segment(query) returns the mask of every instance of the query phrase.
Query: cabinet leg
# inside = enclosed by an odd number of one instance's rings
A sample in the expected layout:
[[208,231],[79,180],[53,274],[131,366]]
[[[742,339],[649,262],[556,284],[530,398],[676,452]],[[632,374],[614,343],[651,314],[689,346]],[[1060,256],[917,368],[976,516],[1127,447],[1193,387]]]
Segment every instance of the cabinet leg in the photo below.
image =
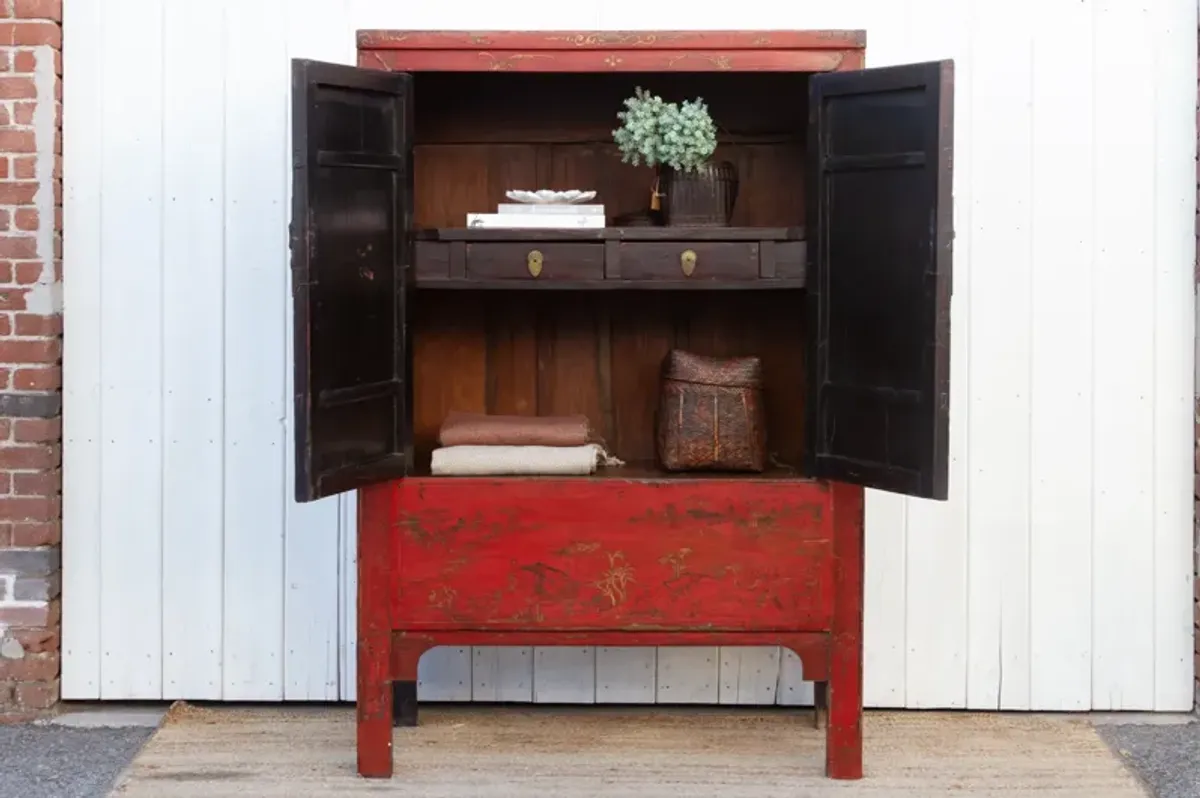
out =
[[413,727],[418,726],[417,680],[392,681],[393,721],[395,727]]
[[389,677],[390,655],[390,634],[358,638],[357,719],[357,759],[359,775],[369,778],[391,778],[393,771],[392,731],[393,721],[393,702],[392,685]]
[[819,681],[814,683],[814,726],[818,731],[827,728],[828,724],[828,681]]
[[832,486],[834,570],[835,574],[834,608],[830,638],[829,674],[826,688],[828,705],[828,726],[826,732],[826,775],[832,779],[859,780],[863,776],[862,735],[863,560],[863,488],[834,482]]
[[830,703],[826,731],[826,775],[833,779],[854,780],[861,779],[863,774],[861,703],[858,692],[848,685],[843,686],[837,678],[831,678],[829,685]]
[[359,775],[369,778],[390,778],[393,773],[393,755],[392,634],[389,604],[394,594],[391,569],[396,561],[392,554],[392,522],[396,509],[393,505],[395,491],[386,483],[366,486],[360,493],[358,503],[357,692],[357,764]]

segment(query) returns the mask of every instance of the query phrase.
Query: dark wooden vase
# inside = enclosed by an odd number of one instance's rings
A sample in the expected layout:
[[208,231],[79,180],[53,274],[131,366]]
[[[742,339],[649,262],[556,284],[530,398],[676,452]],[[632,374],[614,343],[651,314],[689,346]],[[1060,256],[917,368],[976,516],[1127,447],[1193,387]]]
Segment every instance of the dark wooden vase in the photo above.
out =
[[716,163],[708,163],[693,171],[678,171],[668,166],[659,167],[659,190],[662,195],[662,207],[664,223],[668,226],[707,227],[725,227],[730,225],[738,189],[738,179],[736,167],[727,161]]

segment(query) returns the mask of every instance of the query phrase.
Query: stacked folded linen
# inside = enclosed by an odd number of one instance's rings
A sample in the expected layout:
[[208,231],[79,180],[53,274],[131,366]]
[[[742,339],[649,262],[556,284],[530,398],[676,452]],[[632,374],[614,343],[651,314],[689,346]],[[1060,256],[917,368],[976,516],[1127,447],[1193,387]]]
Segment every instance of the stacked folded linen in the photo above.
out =
[[432,474],[452,476],[485,475],[589,475],[594,473],[600,465],[610,466],[623,464],[618,459],[609,456],[599,444],[592,443],[581,446],[519,446],[489,445],[479,446],[465,445],[439,448],[432,452]]
[[537,417],[508,415],[495,415],[451,411],[445,419],[439,433],[439,443],[444,447],[467,445],[483,446],[490,445],[520,446],[524,445],[566,447],[581,446],[593,440],[587,417],[582,415]]
[[432,474],[449,476],[514,475],[591,475],[600,466],[618,466],[624,463],[609,455],[601,442],[595,440],[586,416],[528,417],[452,412],[447,417],[439,433],[440,447],[432,452]]

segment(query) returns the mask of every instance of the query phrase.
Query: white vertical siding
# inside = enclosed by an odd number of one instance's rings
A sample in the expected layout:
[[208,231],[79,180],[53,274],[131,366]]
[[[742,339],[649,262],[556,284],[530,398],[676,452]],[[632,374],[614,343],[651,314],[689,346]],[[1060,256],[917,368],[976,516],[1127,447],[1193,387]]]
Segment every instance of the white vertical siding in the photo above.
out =
[[[839,3],[744,0],[736,8],[633,0],[441,6],[376,0],[226,0],[200,5],[142,0],[66,0],[64,693],[67,698],[326,699],[353,698],[354,498],[298,505],[291,501],[288,58],[307,57],[353,64],[357,28],[587,29],[774,28],[866,28],[869,66],[953,57],[956,61],[955,260],[952,369],[951,500],[940,504],[874,493],[868,495],[866,700],[873,706],[1027,709],[1187,709],[1192,701],[1191,499],[1196,4],[1189,0],[1012,0],[857,0]],[[795,658],[772,649],[443,649],[422,660],[420,692],[426,699],[596,702],[807,703],[812,697]]]
[[[1104,709],[1143,704],[1151,700],[1154,688],[1153,603],[1153,534],[1130,534],[1135,530],[1152,530],[1154,521],[1153,491],[1154,437],[1153,393],[1145,388],[1154,380],[1154,261],[1155,177],[1154,161],[1155,125],[1137,121],[1155,115],[1155,91],[1141,77],[1104,58],[1093,67],[1096,84],[1111,86],[1112,90],[1095,93],[1095,166],[1094,198],[1095,230],[1093,252],[1093,430],[1106,430],[1104,435],[1093,435],[1093,578],[1092,704]],[[1101,41],[1121,41],[1153,58],[1152,21],[1142,4],[1107,0],[1100,4],[1093,34]],[[1145,198],[1131,204],[1129,197]]]
[[[222,659],[224,628],[224,398],[225,350],[222,334],[225,302],[224,241],[226,148],[222,136],[204,136],[211,112],[224,107],[225,65],[221,57],[225,18],[222,12],[191,4],[165,4],[162,18],[163,164],[162,264],[163,296],[163,369],[160,393],[163,406],[161,572],[153,574],[162,584],[162,695],[194,695],[198,699],[219,699],[224,695]],[[207,70],[193,68],[200,60],[210,65]]]
[[[98,69],[113,79],[105,84],[98,125],[104,140],[99,163],[105,178],[95,210],[100,214],[100,314],[92,331],[101,340],[98,430],[101,446],[100,472],[93,476],[99,488],[98,528],[106,532],[99,547],[100,619],[101,640],[99,689],[102,696],[156,697],[162,692],[163,560],[163,422],[168,405],[163,396],[164,267],[163,124],[164,114],[162,7],[117,5],[106,8],[101,28],[103,38],[141,29],[158,32],[137,48],[103,45]],[[125,354],[117,359],[107,355],[116,350]],[[115,77],[139,74],[137,81]]]
[[224,127],[213,131],[224,146],[223,286],[224,410],[224,580],[223,696],[233,700],[283,699],[285,615],[288,487],[284,466],[288,455],[286,383],[289,357],[286,347],[286,305],[290,296],[286,253],[289,108],[278,88],[291,82],[287,58],[285,0],[230,1],[225,11],[223,60],[225,75],[225,102],[218,111]]
[[76,317],[70,328],[72,342],[64,342],[64,354],[75,364],[64,368],[64,399],[72,404],[63,421],[64,452],[63,485],[64,539],[62,558],[64,583],[75,596],[64,598],[63,614],[71,617],[64,625],[63,656],[63,693],[96,697],[100,696],[101,600],[102,596],[100,502],[103,444],[99,413],[102,371],[102,344],[99,335],[102,302],[101,281],[102,252],[100,198],[103,181],[102,156],[104,148],[102,125],[103,99],[96,87],[103,82],[102,63],[103,14],[100,2],[65,7],[72,25],[91,34],[71,37],[74,52],[64,55],[64,74],[91,73],[90,88],[83,82],[63,87],[64,121],[69,118],[90,122],[90,129],[67,126],[63,132],[64,168],[70,163],[71,178],[64,177],[64,225],[73,243],[64,242],[64,261],[77,271],[70,301]]
[[1030,352],[1030,392],[1036,403],[1030,421],[1029,503],[1029,596],[1055,596],[1054,602],[1042,602],[1029,617],[1029,650],[1037,653],[1037,668],[1028,668],[1030,705],[1058,710],[1081,710],[1091,707],[1093,616],[1092,570],[1093,492],[1092,466],[1094,421],[1093,334],[1097,319],[1093,311],[1093,250],[1097,230],[1093,200],[1096,183],[1096,140],[1091,130],[1080,136],[1077,121],[1095,119],[1093,8],[1088,4],[1055,3],[1046,8],[1045,24],[1034,32],[1032,57],[1043,67],[1031,93],[1033,132],[1038,145],[1033,150],[1031,212],[1056,223],[1035,225],[1032,234],[1032,346]]
[[[1181,608],[1192,600],[1194,557],[1193,517],[1194,407],[1193,381],[1195,284],[1194,279],[1196,180],[1194,161],[1181,169],[1182,151],[1195,148],[1197,59],[1197,20],[1155,15],[1151,25],[1154,74],[1182,76],[1181,80],[1155,82],[1154,205],[1152,265],[1154,342],[1154,386],[1152,408],[1155,420],[1153,458],[1153,563],[1153,706],[1186,706],[1194,673],[1194,620]],[[1193,255],[1193,259],[1181,263],[1181,253]]]
[[966,361],[968,389],[966,436],[969,447],[965,502],[966,560],[966,706],[1011,709],[1028,704],[1029,649],[1028,644],[1031,418],[1032,281],[1034,261],[1032,204],[1032,112],[1030,90],[1033,83],[1032,34],[1036,26],[1036,0],[1007,3],[968,3],[974,10],[970,74],[960,93],[969,98],[974,148],[990,149],[970,162],[970,187],[969,287],[966,299],[969,330]]

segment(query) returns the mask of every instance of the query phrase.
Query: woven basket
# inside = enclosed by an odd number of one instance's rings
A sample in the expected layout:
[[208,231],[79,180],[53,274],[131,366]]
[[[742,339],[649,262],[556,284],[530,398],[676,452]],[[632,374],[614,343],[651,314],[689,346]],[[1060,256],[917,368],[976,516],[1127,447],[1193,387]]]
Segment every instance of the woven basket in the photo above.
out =
[[763,415],[761,364],[757,357],[725,359],[707,357],[673,349],[664,360],[660,401],[657,414],[656,435],[660,464],[667,471],[711,470],[763,472],[766,461],[765,421]]

